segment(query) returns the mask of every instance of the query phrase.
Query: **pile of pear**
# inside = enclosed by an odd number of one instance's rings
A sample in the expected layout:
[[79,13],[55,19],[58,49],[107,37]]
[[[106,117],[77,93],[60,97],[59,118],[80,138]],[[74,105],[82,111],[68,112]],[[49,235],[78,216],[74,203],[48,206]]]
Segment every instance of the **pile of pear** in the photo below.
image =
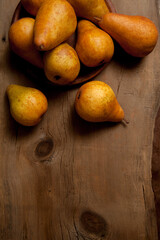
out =
[[[132,16],[114,13],[110,13],[105,0],[21,0],[23,6],[32,17],[21,18],[12,24],[9,30],[9,41],[11,49],[22,58],[39,68],[43,69],[48,80],[58,85],[67,85],[72,83],[78,76],[83,65],[92,68],[96,67],[102,64],[110,62],[114,54],[114,39],[126,52],[134,57],[144,57],[153,51],[158,39],[158,32],[156,26],[150,19],[140,16]],[[124,114],[123,110],[117,101],[114,92],[107,84],[98,81],[95,81],[84,84],[78,91],[75,101],[75,108],[80,117],[87,121],[92,122],[110,121],[117,122],[124,120]],[[15,85],[10,85],[7,90],[8,97],[9,97],[11,113],[15,120],[23,125],[28,126],[36,125],[47,110],[48,104],[46,97],[39,90]],[[76,43],[74,48],[70,45],[68,39],[72,38],[73,34],[76,35]]]
[[[79,74],[82,64],[88,67],[95,67],[108,62],[112,59],[114,52],[114,44],[112,38],[116,40],[126,52],[136,57],[143,57],[150,53],[154,48],[156,44],[158,36],[158,32],[156,27],[152,21],[147,18],[139,16],[130,16],[114,13],[110,13],[105,1],[106,0],[21,0],[23,6],[33,17],[22,18],[17,21],[10,27],[9,34],[9,40],[11,48],[16,54],[38,67],[43,68],[46,76],[51,82],[60,85],[66,85],[71,83],[76,79]],[[76,44],[75,49],[66,42],[73,34],[76,34]],[[76,18],[81,16],[81,20],[78,19],[78,24]]]

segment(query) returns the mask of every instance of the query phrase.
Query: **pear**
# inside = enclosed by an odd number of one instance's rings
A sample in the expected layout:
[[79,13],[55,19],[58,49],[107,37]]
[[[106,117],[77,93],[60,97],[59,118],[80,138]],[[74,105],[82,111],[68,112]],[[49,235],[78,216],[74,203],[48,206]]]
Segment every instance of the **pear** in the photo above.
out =
[[12,84],[8,86],[7,90],[7,94],[9,99],[10,105],[10,111],[13,118],[19,123],[25,126],[33,126],[39,123],[41,119],[43,114],[47,111],[48,105],[47,99],[46,98],[42,92],[36,89],[22,86],[13,84]]
[[86,19],[91,20],[91,21],[96,23],[96,21],[95,17],[99,17],[100,18],[105,14],[109,12],[109,10],[106,4],[105,0],[68,0],[68,1],[73,7],[74,8],[77,15],[78,16]]
[[30,18],[26,17],[28,18],[23,18],[19,20],[12,24],[9,30],[9,41],[11,49],[18,55],[27,61],[36,66],[40,68],[43,68],[43,60],[41,54],[35,48],[33,42],[33,32],[35,20],[32,18]]
[[110,86],[103,82],[99,81],[92,81],[85,84],[78,90],[75,101],[75,108],[79,116],[83,119],[90,122],[102,122],[106,121],[117,122],[122,121],[124,118],[124,112],[120,105],[119,104],[113,91]]
[[21,0],[21,2],[23,6],[27,12],[34,16],[36,16],[37,13],[39,8],[40,8],[41,5],[44,0]]
[[113,55],[114,51],[114,45],[112,40],[110,36],[105,32],[94,25],[94,24],[87,20],[80,20],[78,24],[78,37],[76,45],[76,50],[80,59],[82,63],[88,67],[95,67],[103,63],[109,62],[111,59]]
[[158,36],[158,32],[156,27],[154,23],[149,19],[145,17],[139,16],[132,16],[114,13],[108,13],[110,14],[105,14],[99,22],[99,26],[105,31],[113,37],[127,53],[135,57],[143,57],[149,54],[154,48],[157,42]]
[[52,50],[49,51],[44,54],[44,70],[47,77],[51,82],[61,85],[65,85],[70,83],[75,80],[79,73],[80,69],[80,62],[76,52],[73,48],[66,43],[63,43],[58,46]]
[[45,0],[38,11],[35,22],[34,33],[34,43],[37,49],[43,51],[51,50],[67,39],[72,35],[76,28],[77,24],[77,20],[76,15],[73,8],[72,7],[66,0]]

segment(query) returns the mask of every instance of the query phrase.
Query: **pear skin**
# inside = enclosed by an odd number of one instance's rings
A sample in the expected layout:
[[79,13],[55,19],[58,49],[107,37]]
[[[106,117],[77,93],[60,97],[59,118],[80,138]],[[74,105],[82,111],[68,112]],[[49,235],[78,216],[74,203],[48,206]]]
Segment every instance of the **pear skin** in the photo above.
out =
[[119,104],[113,91],[110,86],[103,82],[99,81],[91,81],[81,86],[77,93],[75,101],[75,107],[76,111],[81,118],[87,121],[92,122],[106,122],[104,121],[118,122],[122,121],[124,118],[124,112],[120,105]]
[[23,18],[19,20],[12,24],[9,30],[9,40],[10,46],[13,51],[14,52],[21,57],[32,64],[40,68],[43,68],[43,60],[41,54],[36,50],[34,45],[33,42],[33,32],[35,20],[32,18]]
[[48,106],[48,103],[46,98],[44,94],[40,91],[34,88],[31,88],[12,84],[8,86],[7,90],[7,94],[9,99],[10,105],[10,111],[13,118],[19,123],[25,126],[33,126],[39,123],[42,117],[47,110]]
[[78,36],[76,46],[76,50],[80,59],[82,63],[88,67],[95,67],[99,65],[110,61],[113,55],[114,51],[114,45],[113,41],[109,35],[105,32],[94,25],[94,24],[87,20],[80,20],[78,24]]
[[37,14],[35,22],[34,33],[34,43],[37,49],[42,51],[46,51],[50,50],[54,48],[64,41],[68,39],[74,32],[76,28],[77,24],[77,20],[73,7],[65,0],[45,0],[42,4]]
[[139,16],[132,16],[114,13],[108,13],[110,14],[105,14],[99,22],[99,26],[105,31],[113,37],[127,53],[135,57],[143,57],[149,54],[154,48],[157,42],[158,36],[158,32],[156,27],[154,23],[149,19],[145,17]]
[[36,16],[37,13],[41,5],[44,0],[21,0],[21,2],[23,6],[27,12],[34,16]]
[[44,70],[47,78],[52,82],[59,85],[65,85],[70,83],[75,80],[79,73],[80,69],[80,62],[76,52],[73,48],[66,43],[63,43],[58,46],[52,50],[45,53],[44,56]]
[[106,4],[105,0],[68,0],[68,1],[73,7],[74,8],[77,15],[78,16],[86,19],[91,20],[91,21],[96,23],[95,17],[102,18],[103,15],[109,12],[109,10]]

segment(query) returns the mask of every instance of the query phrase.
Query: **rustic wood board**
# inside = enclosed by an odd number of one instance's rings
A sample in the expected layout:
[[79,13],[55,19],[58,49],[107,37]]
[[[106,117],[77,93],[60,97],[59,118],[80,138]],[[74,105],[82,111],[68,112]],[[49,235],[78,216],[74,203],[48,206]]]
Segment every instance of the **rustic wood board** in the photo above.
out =
[[160,240],[160,107],[156,117],[154,132],[153,146],[152,153],[152,183],[153,189],[155,196],[155,201],[157,217],[158,232],[158,236]]
[[[77,87],[58,89],[45,84],[40,78],[38,83],[30,75],[29,66],[9,51],[7,34],[13,12],[18,2],[17,0],[0,0],[0,32],[1,36],[0,49],[0,101],[1,105],[0,112],[0,240],[43,240],[94,239],[131,240],[158,240],[155,206],[151,180],[151,162],[154,122],[159,107],[160,77],[159,65],[160,61],[160,50],[159,41],[153,53],[141,60],[127,56],[118,48],[112,62],[96,79],[104,81],[110,85],[116,93],[118,100],[123,107],[130,125],[105,123],[101,124],[90,124],[80,119],[76,114],[73,106]],[[7,86],[11,83],[15,83],[38,88],[45,93],[49,101],[49,109],[42,121],[38,126],[30,128],[20,126],[10,117],[8,102],[5,92]],[[153,20],[157,26],[159,21],[158,4],[157,0],[125,1],[113,0],[118,12],[129,14],[143,15]]]

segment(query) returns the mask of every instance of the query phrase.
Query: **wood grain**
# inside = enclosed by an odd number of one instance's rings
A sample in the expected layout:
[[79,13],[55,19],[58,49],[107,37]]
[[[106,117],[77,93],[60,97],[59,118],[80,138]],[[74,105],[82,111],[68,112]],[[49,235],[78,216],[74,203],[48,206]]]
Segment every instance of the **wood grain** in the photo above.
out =
[[[63,89],[52,87],[40,79],[33,78],[25,71],[26,63],[10,52],[7,34],[14,9],[19,1],[1,0],[0,5],[0,85],[0,101],[1,105],[0,112],[0,240],[85,240],[91,239],[126,240],[158,240],[155,206],[151,180],[151,162],[154,122],[159,107],[160,77],[159,63],[160,59],[160,48],[159,41],[153,53],[141,60],[127,56],[117,45],[115,56],[111,63],[96,79],[106,82],[113,88],[130,124],[130,125],[105,123],[99,124],[91,124],[83,121],[76,114],[74,108],[74,101],[77,90],[76,86]],[[5,93],[7,85],[14,83],[38,88],[46,94],[49,102],[49,110],[38,126],[29,128],[18,125],[10,116],[8,101]],[[128,14],[142,15],[150,18],[158,26],[159,17],[157,4],[157,0],[125,1],[114,0],[113,2],[118,12]]]
[[152,185],[155,197],[155,201],[157,217],[158,231],[158,236],[160,240],[160,165],[159,161],[160,157],[160,107],[156,117],[154,132],[153,146],[152,153]]

